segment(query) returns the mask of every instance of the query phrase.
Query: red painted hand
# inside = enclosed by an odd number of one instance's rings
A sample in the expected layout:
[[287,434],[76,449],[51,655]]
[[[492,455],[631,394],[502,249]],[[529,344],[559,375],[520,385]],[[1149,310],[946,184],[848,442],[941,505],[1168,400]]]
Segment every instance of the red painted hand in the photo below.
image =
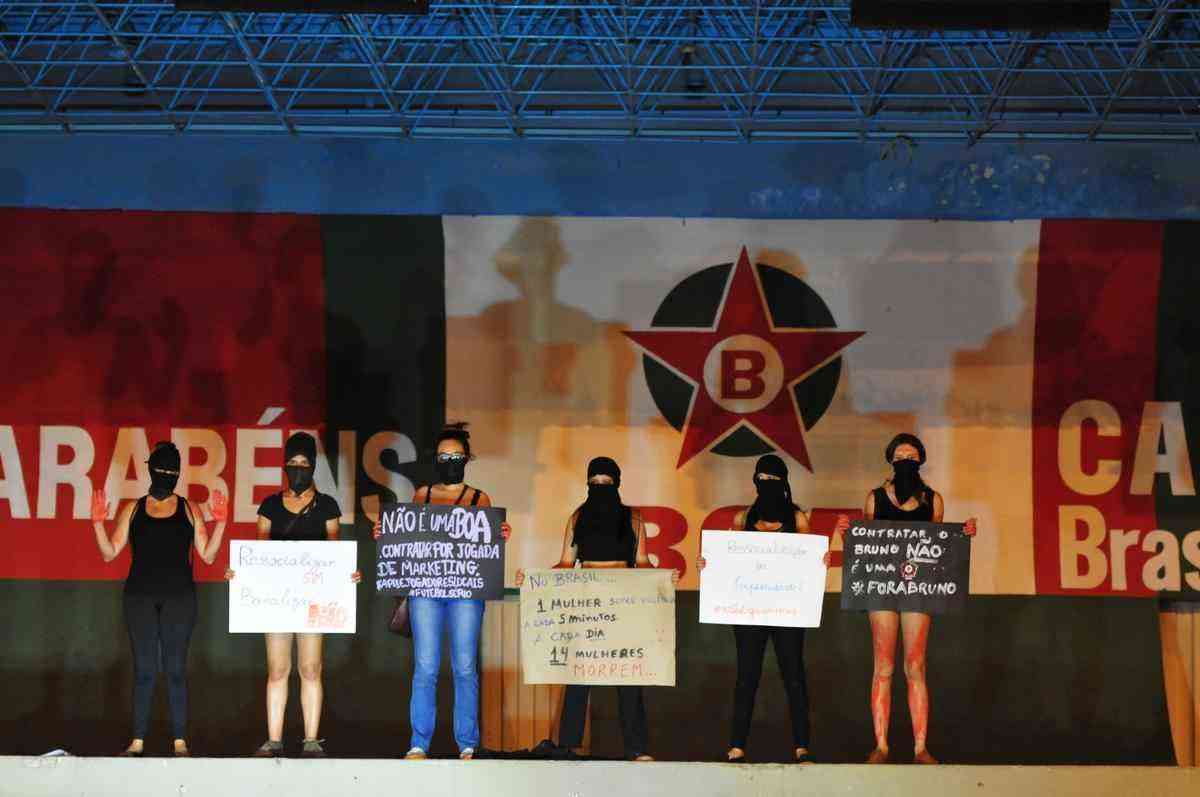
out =
[[501,531],[502,538],[507,541],[511,536],[512,532],[512,528],[510,524],[506,522],[502,522],[500,529]]
[[977,533],[977,519],[972,517],[967,520],[964,525],[964,533],[969,537],[974,537]]
[[98,490],[93,492],[91,507],[91,518],[93,522],[102,522],[107,519],[109,511],[109,507],[104,490]]
[[838,516],[833,533],[833,537],[843,536],[849,528],[851,523],[850,519],[848,515],[843,514]]
[[225,522],[228,518],[228,500],[225,494],[218,490],[212,492],[209,502],[209,510],[213,520],[216,522]]

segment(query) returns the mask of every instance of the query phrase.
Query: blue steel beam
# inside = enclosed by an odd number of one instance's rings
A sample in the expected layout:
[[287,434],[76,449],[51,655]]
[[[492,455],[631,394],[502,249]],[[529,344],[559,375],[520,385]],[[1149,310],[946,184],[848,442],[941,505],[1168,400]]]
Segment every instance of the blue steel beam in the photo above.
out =
[[88,5],[93,11],[114,45],[121,53],[129,67],[146,91],[162,109],[164,115],[176,129],[180,131],[184,129],[185,123],[178,119],[172,111],[167,101],[163,99],[155,86],[154,80],[149,78],[138,63],[134,55],[113,25],[106,11],[100,8],[94,0],[89,0]]
[[72,132],[69,120],[56,109],[51,100],[44,96],[41,90],[35,86],[32,79],[21,65],[14,61],[4,43],[0,39],[0,62],[5,64],[16,74],[25,93],[32,97],[43,109],[45,116],[50,118],[66,133]]
[[[1109,32],[1025,36],[987,31],[874,33],[849,26],[849,0],[434,0],[427,16],[258,14],[233,16],[175,12],[168,2],[0,2],[0,41],[12,78],[0,74],[0,129],[48,129],[46,118],[84,131],[126,123],[133,129],[157,129],[165,111],[189,130],[263,131],[264,124],[299,135],[358,129],[362,135],[395,135],[395,128],[421,136],[670,137],[735,141],[839,140],[857,131],[861,136],[1066,137],[1077,140],[1159,135],[1166,141],[1198,131],[1200,81],[1200,11],[1194,3],[1125,0],[1116,7]],[[149,92],[133,91],[122,76],[129,67]],[[1149,31],[1161,49],[1152,60]],[[28,105],[32,88],[42,113]]]
[[295,135],[297,131],[294,125],[284,112],[274,94],[274,90],[270,85],[237,20],[232,13],[222,13],[221,18],[236,42],[246,61],[246,65],[251,72],[264,98],[283,127],[289,133]]
[[1109,118],[1113,110],[1132,82],[1135,74],[1143,65],[1170,18],[1170,10],[1181,5],[1180,0],[1161,0],[1152,20],[1146,27],[1135,52],[1123,69],[1116,86],[1098,120],[1088,134],[1088,140],[1094,140]]

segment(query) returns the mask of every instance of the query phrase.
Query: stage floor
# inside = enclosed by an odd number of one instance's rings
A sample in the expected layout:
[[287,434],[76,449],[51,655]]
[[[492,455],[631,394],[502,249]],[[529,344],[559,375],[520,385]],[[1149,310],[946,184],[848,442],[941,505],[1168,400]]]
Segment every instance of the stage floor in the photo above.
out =
[[875,797],[968,794],[980,797],[1104,797],[1200,795],[1200,769],[1160,767],[877,766],[855,765],[740,765],[672,762],[637,764],[620,762],[440,761],[411,762],[373,759],[193,759],[147,758],[143,759],[0,757],[0,795],[19,797],[113,796],[230,797],[245,795],[396,795],[450,797],[529,797],[540,794],[555,797],[718,797],[792,797],[797,794]]

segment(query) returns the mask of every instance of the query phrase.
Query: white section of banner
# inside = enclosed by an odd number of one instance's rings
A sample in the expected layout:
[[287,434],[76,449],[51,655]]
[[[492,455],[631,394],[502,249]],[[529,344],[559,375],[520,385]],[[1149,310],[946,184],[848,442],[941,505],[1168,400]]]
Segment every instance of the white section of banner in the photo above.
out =
[[702,530],[702,552],[706,567],[700,574],[699,619],[700,623],[813,628],[820,627],[827,571],[821,559],[828,548],[828,538],[821,535]]
[[351,577],[357,566],[357,543],[352,541],[255,541],[235,540],[230,542],[230,565],[235,575],[230,584],[229,633],[293,632],[354,633],[356,629],[356,587]]
[[[830,510],[862,509],[867,495],[891,474],[883,450],[895,433],[912,431],[923,438],[929,456],[921,475],[945,498],[945,521],[979,518],[972,563],[972,594],[1033,594],[1031,402],[1036,272],[1040,222],[816,221],[474,217],[446,217],[448,419],[471,421],[476,455],[467,477],[508,507],[515,532],[507,552],[509,584],[517,567],[545,567],[559,560],[567,518],[585,497],[585,466],[594,455],[613,456],[623,467],[622,497],[628,505],[660,508],[648,529],[654,559],[685,571],[679,588],[695,590],[700,531],[714,510],[751,504],[754,455],[726,456],[707,450],[679,466],[684,434],[669,422],[650,390],[641,349],[622,333],[649,329],[666,296],[685,280],[713,266],[735,263],[744,246],[751,262],[796,276],[818,296],[839,330],[865,333],[841,351],[841,372],[833,393],[804,419],[803,434],[812,472],[783,452],[796,502],[807,509]],[[839,589],[840,568],[828,574],[827,589]]]

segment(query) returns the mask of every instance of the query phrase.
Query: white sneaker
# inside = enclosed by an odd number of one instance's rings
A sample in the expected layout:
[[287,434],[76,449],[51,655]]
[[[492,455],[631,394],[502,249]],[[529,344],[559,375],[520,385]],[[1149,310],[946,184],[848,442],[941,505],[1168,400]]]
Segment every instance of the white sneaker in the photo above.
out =
[[469,747],[462,750],[459,756],[460,760],[468,761],[473,759],[475,751],[474,748]]
[[405,755],[405,760],[423,760],[427,758],[426,751],[418,747],[413,747]]

